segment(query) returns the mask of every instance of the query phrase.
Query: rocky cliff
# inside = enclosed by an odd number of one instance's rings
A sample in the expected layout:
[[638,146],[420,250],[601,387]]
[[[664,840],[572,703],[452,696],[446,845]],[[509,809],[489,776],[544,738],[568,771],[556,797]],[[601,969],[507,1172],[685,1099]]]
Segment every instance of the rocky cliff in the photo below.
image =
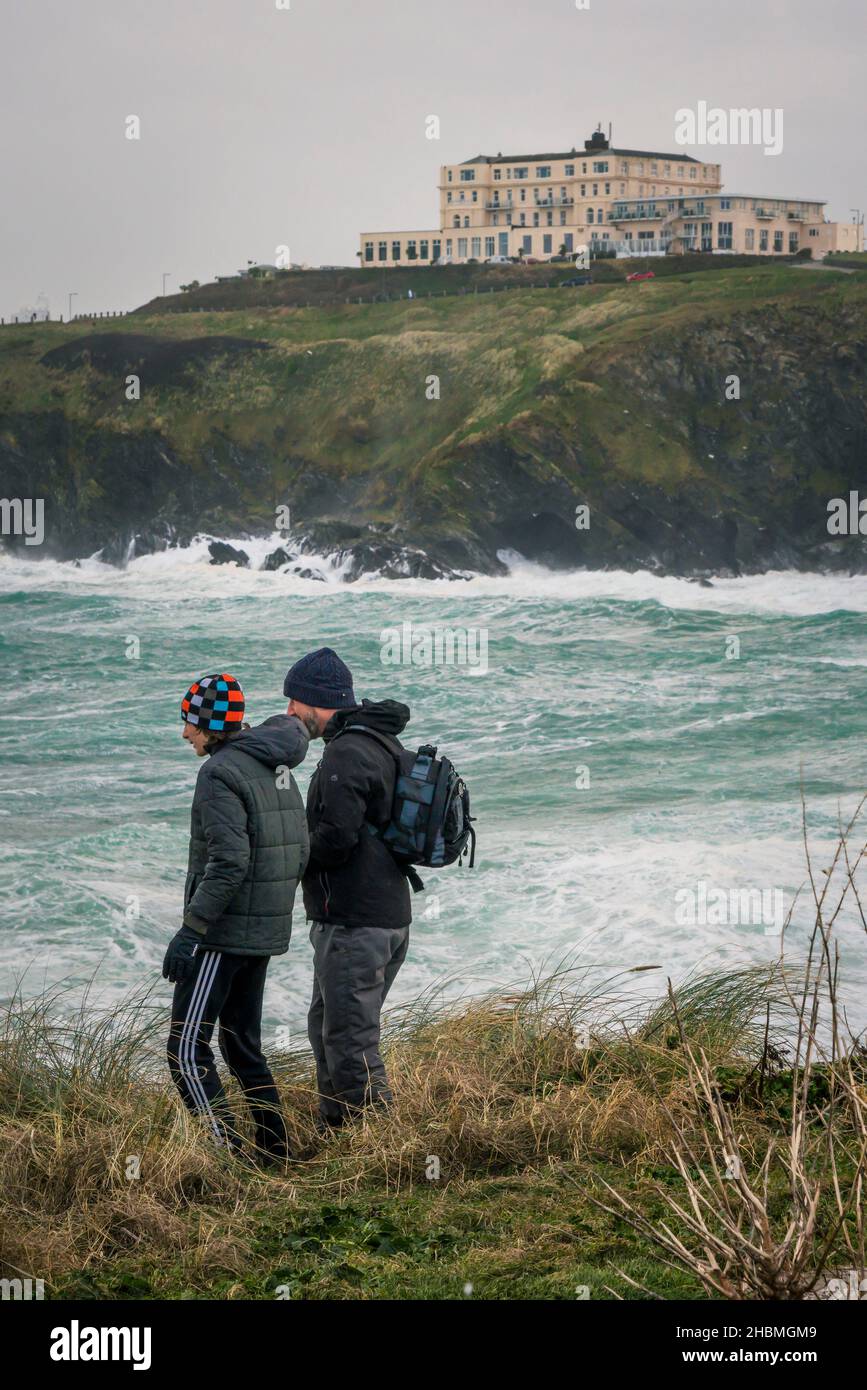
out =
[[292,527],[274,569],[314,549],[340,553],[349,579],[364,571],[423,575],[499,569],[504,549],[553,566],[648,568],[683,574],[739,573],[774,568],[867,570],[867,535],[829,535],[827,503],[854,490],[867,499],[867,278],[768,265],[632,284],[619,283],[314,309],[260,307],[232,313],[140,315],[110,332],[86,325],[16,327],[0,332],[0,494],[45,499],[45,541],[39,552],[70,559],[98,552],[112,562],[204,532],[220,538],[272,533],[281,507],[289,507]]

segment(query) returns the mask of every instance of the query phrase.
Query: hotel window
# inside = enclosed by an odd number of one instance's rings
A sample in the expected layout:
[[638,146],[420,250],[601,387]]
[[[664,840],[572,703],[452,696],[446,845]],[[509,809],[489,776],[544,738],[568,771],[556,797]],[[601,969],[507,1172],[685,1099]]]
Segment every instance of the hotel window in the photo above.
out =
[[459,196],[459,202],[463,204],[466,200],[465,192],[461,192]]
[[809,231],[809,237],[818,237],[819,233],[818,234],[818,229],[812,228]]
[[552,166],[537,166],[536,171],[536,177],[540,179],[546,179],[551,177],[551,172]]
[[658,162],[651,162],[650,170],[651,174],[658,174]]
[[414,238],[407,241],[407,258],[410,260],[417,260],[417,244]]
[[643,174],[644,170],[644,166],[643,161],[638,161],[636,168],[638,174]]
[[625,182],[620,182],[620,194],[625,195],[626,190],[626,186]]
[[553,226],[553,212],[549,210],[546,214],[546,222],[548,226]]
[[783,249],[783,231],[774,231],[774,253],[782,253]]
[[588,207],[586,216],[586,220],[588,224],[593,224],[595,215],[593,207]]
[[769,244],[768,229],[760,229],[760,252],[767,252],[769,248]]
[[467,256],[468,239],[464,238],[458,238],[458,258],[466,258]]
[[453,177],[453,172],[450,168],[447,172],[447,181],[452,183]]
[[597,208],[597,222],[602,223],[604,220],[604,212],[602,208]]
[[696,179],[697,173],[696,168],[692,167],[689,171],[689,175],[690,179]]
[[464,217],[463,225],[465,228],[469,228],[471,224],[470,222],[470,218],[468,215]]
[[492,225],[499,226],[499,212],[494,212],[492,216]]
[[565,226],[567,222],[567,214],[565,210],[561,210],[560,215],[560,225]]
[[592,188],[592,192],[593,196],[598,196],[598,183],[593,183]]
[[460,222],[460,218],[457,214],[453,218],[453,225],[455,228],[459,228],[461,224]]
[[373,242],[365,242],[364,258],[366,262],[373,262],[374,258],[374,247]]
[[728,198],[721,198],[719,206],[721,210],[727,210],[731,208],[731,200]]
[[607,173],[609,168],[608,161],[598,161],[593,163],[593,173]]
[[540,223],[540,216],[539,212],[534,212],[533,217],[533,223],[534,227],[539,227]]
[[620,164],[620,172],[624,175],[628,173],[628,162],[624,160]]
[[400,241],[393,241],[392,246],[392,260],[399,260],[401,257],[401,245]]
[[520,214],[520,221],[519,225],[524,226],[526,225],[526,215],[523,211]]
[[486,257],[495,255],[495,238],[492,236],[485,236],[485,253]]
[[477,204],[478,200],[478,194],[477,190],[472,190],[472,202]]
[[514,177],[516,180],[521,179],[526,179],[528,176],[528,166],[514,169]]
[[683,175],[683,166],[677,166],[677,177],[682,179]]
[[745,230],[745,250],[750,251],[754,250],[755,244],[755,229],[751,227],[747,227]]
[[552,235],[543,235],[543,253],[552,253]]
[[582,183],[580,186],[580,193],[582,197],[586,196],[586,184]]
[[446,255],[451,257],[453,252],[453,241],[450,239],[446,239]]
[[522,242],[522,248],[525,254],[532,254],[532,237],[528,235],[523,237]]
[[432,247],[432,260],[438,260],[441,255],[441,240],[434,240]]
[[378,244],[378,259],[385,262],[388,258],[387,251],[387,241],[380,241]]
[[481,254],[481,237],[473,237],[471,240],[471,253],[474,258],[479,258]]
[[671,171],[671,166],[669,162],[664,164],[663,172],[665,176],[669,176]]
[[587,171],[587,165],[585,161],[583,164],[582,162],[582,174],[586,175]]
[[461,171],[460,177],[462,182],[471,182],[475,181],[475,169]]
[[494,181],[501,181],[501,168],[495,168],[493,172],[493,177]]
[[425,260],[429,260],[429,241],[423,238],[420,242],[420,259]]
[[575,173],[575,164],[565,164],[564,175],[567,177],[573,177]]
[[717,226],[717,241],[718,249],[723,250],[730,250],[732,247],[732,222],[719,222]]
[[451,204],[453,199],[452,191],[447,191],[447,204]]
[[605,186],[605,193],[606,195],[610,195],[610,183],[606,181]]

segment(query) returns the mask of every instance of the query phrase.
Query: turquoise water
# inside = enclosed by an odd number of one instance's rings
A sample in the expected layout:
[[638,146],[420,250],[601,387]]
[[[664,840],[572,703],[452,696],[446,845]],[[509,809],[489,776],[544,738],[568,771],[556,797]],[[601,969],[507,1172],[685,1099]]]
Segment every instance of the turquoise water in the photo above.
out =
[[[691,970],[771,959],[780,952],[779,935],[756,921],[685,921],[678,906],[701,882],[722,890],[779,890],[788,904],[805,879],[799,792],[802,778],[817,866],[825,866],[840,810],[850,813],[867,787],[867,580],[777,574],[702,588],[684,581],[620,574],[551,575],[524,565],[507,579],[455,584],[375,582],[352,587],[207,566],[193,550],[137,561],[126,571],[0,560],[0,636],[6,692],[0,797],[0,992],[7,996],[23,974],[26,995],[63,981],[75,996],[89,979],[97,998],[109,1002],[157,977],[167,938],[179,925],[190,798],[198,764],[180,737],[178,702],[193,677],[219,667],[241,679],[253,723],[280,710],[286,665],[313,646],[332,645],[353,669],[358,694],[403,699],[414,711],[406,742],[435,741],[446,749],[471,786],[479,833],[478,867],[431,872],[417,906],[410,956],[394,990],[396,1004],[438,985],[449,994],[520,982],[572,955],[604,972],[655,964],[635,986],[659,991]],[[481,629],[487,636],[488,671],[382,664],[381,630],[406,622]],[[310,954],[299,897],[291,951],[272,965],[266,1007],[269,1026],[302,1030],[310,982]],[[867,937],[855,913],[844,911],[838,924],[851,1022],[866,1023]],[[805,898],[795,905],[786,953],[797,954],[812,915]],[[726,658],[727,639],[740,638],[740,656]],[[317,753],[297,776],[304,790]]]

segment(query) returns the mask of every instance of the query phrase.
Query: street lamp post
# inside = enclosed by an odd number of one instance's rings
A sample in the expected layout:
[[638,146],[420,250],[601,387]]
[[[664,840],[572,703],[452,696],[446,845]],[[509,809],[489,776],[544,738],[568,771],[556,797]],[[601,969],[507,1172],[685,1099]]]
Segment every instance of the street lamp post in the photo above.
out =
[[857,240],[859,244],[856,248],[859,251],[863,249],[861,243],[863,236],[862,230],[864,225],[864,213],[859,209],[853,208],[849,211],[854,214],[854,218],[855,224],[858,229]]
[[173,273],[169,272],[164,272],[162,275],[162,296],[165,297],[166,289],[166,279]]
[[68,320],[71,321],[72,315],[72,300],[74,297],[78,297],[78,292],[70,292],[68,296]]

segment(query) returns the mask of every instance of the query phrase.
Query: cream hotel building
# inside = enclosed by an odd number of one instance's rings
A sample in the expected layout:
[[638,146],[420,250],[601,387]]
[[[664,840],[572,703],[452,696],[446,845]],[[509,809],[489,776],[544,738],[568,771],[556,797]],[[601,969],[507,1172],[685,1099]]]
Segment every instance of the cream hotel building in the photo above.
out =
[[600,129],[578,150],[528,155],[485,155],[441,168],[439,227],[428,230],[361,233],[360,264],[368,268],[429,264],[443,258],[459,263],[497,256],[548,259],[587,244],[593,249],[612,248],[617,256],[680,254],[691,251],[756,254],[793,254],[808,246],[817,260],[831,251],[860,250],[860,227],[826,220],[823,201],[722,192],[721,165],[702,162],[688,155],[614,148]]

